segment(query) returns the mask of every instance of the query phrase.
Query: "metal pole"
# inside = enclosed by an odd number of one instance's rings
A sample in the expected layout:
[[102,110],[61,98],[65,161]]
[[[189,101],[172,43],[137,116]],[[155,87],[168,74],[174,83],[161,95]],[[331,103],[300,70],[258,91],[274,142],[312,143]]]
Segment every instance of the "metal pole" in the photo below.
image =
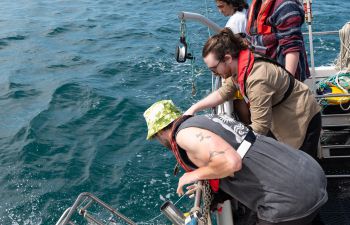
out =
[[58,225],[62,225],[62,222],[65,218],[66,220],[66,217],[70,211],[71,209],[71,207],[67,208],[59,219],[57,223],[55,224]]
[[126,222],[127,224],[132,225],[137,225],[137,224],[125,216],[108,205],[98,198],[91,194],[87,192],[84,192],[80,194],[76,200],[73,205],[68,212],[69,213],[65,212],[66,215],[63,221],[60,225],[66,225],[69,221],[69,220],[77,208],[80,204],[82,199],[87,197],[92,199],[100,205],[111,212],[113,214],[117,216]]
[[197,13],[187,12],[180,12],[178,16],[180,20],[184,19],[185,20],[193,20],[198,21],[205,25],[215,32],[216,33],[218,33],[222,28],[212,21],[202,15]]
[[194,205],[194,207],[200,207],[201,196],[202,190],[201,188],[203,188],[203,181],[198,181],[197,185],[198,185],[199,188],[197,188],[195,196]]
[[222,206],[222,210],[221,212],[217,212],[217,221],[218,225],[232,225],[234,224],[232,210],[231,204],[230,200],[226,200],[223,204]]
[[313,38],[312,27],[312,23],[311,4],[311,0],[306,0],[307,18],[308,29],[309,35],[310,54],[311,69],[312,81],[313,85],[312,86],[312,90],[315,94],[316,88],[316,81],[315,77],[316,75],[314,57]]
[[[321,31],[317,32],[312,32],[313,35],[330,35],[339,34],[339,31]],[[309,33],[304,33],[303,31],[303,35],[307,35]]]

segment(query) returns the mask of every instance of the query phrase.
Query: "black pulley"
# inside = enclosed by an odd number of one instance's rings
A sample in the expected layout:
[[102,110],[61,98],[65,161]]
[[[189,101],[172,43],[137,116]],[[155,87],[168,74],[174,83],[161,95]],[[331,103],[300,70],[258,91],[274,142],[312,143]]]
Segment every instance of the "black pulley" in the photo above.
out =
[[193,59],[193,55],[192,57],[191,53],[187,53],[187,44],[184,36],[181,36],[180,39],[178,46],[177,45],[175,54],[176,58],[176,61],[180,63],[182,63],[186,61],[186,59]]

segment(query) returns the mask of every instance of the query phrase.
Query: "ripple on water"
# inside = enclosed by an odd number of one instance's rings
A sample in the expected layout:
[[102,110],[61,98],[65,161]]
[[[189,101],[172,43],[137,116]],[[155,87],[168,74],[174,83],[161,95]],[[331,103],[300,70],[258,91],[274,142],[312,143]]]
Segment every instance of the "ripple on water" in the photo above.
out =
[[9,36],[5,38],[1,39],[0,40],[11,41],[21,40],[25,40],[27,37],[28,36],[20,35],[15,35],[13,36]]
[[56,36],[58,35],[69,31],[69,29],[62,27],[57,27],[51,30],[47,33],[47,36],[51,37]]
[[22,35],[12,35],[2,38],[0,38],[0,50],[4,48],[10,44],[11,42],[18,41],[22,41],[27,39],[29,37]]

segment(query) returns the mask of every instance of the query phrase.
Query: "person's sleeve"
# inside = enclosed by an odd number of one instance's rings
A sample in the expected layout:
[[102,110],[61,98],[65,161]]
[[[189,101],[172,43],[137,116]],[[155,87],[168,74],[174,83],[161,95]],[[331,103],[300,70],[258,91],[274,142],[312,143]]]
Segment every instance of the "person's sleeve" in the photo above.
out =
[[[248,98],[249,98],[250,106],[251,120],[252,124],[250,125],[254,131],[262,135],[266,135],[271,127],[272,121],[272,96],[275,92],[275,88],[269,84],[268,77],[268,73],[266,65],[255,66],[252,71],[252,77],[248,77],[246,85]],[[256,78],[251,79],[256,73]]]
[[233,31],[235,34],[242,33],[246,33],[245,29],[246,27],[246,18],[245,18],[241,16],[237,18],[238,19],[234,21]]
[[[240,14],[236,15],[235,17],[235,15],[230,18],[225,26],[230,28],[234,34],[242,33],[246,33],[246,28],[247,20],[244,14]],[[237,12],[235,13],[239,13],[241,12]]]
[[229,79],[224,80],[223,86],[218,89],[218,92],[220,95],[225,101],[230,100],[234,100],[235,98],[235,94],[237,90],[236,86],[233,83],[232,79],[231,78],[227,78]]
[[[283,54],[285,55],[290,52],[300,52],[304,48],[302,32],[301,28],[304,21],[304,12],[303,8],[301,4],[294,0],[288,0],[282,2],[276,9],[274,13],[270,16],[270,23],[274,25],[276,29],[276,38],[278,42]],[[269,37],[264,37],[265,39]]]

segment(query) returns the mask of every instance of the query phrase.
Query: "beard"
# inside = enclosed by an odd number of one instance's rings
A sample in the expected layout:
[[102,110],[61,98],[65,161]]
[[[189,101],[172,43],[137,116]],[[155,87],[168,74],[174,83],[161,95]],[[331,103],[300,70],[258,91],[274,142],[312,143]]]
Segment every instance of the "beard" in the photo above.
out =
[[157,139],[159,142],[161,144],[165,147],[171,150],[170,138],[169,140],[169,138],[159,137]]
[[229,71],[225,71],[227,72],[223,73],[221,77],[224,79],[226,79],[232,76],[230,72]]
[[163,141],[165,142],[161,143],[167,148],[170,150],[171,150],[171,145],[169,140],[167,139]]

